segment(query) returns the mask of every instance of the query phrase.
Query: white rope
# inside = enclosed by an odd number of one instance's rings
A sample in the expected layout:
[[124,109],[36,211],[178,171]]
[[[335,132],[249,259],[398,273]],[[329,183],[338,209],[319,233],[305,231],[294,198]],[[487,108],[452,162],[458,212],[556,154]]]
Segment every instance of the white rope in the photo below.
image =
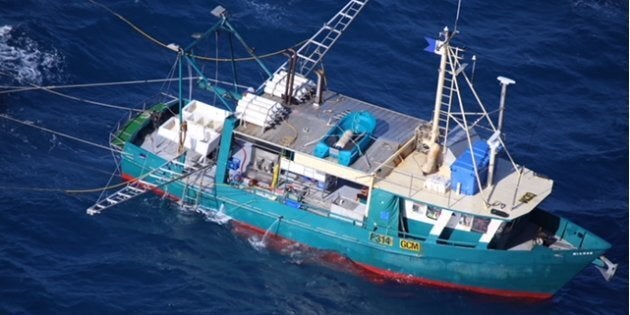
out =
[[73,140],[86,144],[110,151],[116,152],[122,154],[126,154],[124,152],[110,148],[111,147],[106,146],[86,140],[80,138],[60,132],[49,129],[44,127],[38,126],[30,122],[20,120],[9,116],[5,114],[0,114],[0,117],[16,123],[20,124],[45,131],[53,134]]
[[[119,86],[123,85],[146,84],[170,82],[179,80],[177,78],[167,78],[165,79],[148,79],[140,80],[118,81],[95,83],[72,84],[64,85],[36,86],[1,85],[0,84],[0,89],[8,89],[0,91],[0,94],[4,94],[43,89],[48,89],[52,90],[57,89],[85,88],[90,87]],[[223,84],[232,86],[234,82],[229,82],[225,81],[206,78],[213,83]],[[201,76],[191,76],[189,77],[183,77],[182,80],[201,79]],[[238,87],[247,88],[245,85],[237,85]]]
[[144,110],[110,104],[100,102],[82,98],[73,96],[59,92],[44,88],[41,89],[49,93],[73,100],[90,104],[109,108],[118,109],[137,112],[141,112]]
[[[1,85],[0,88],[7,89],[0,91],[0,94],[4,94],[28,91],[44,89],[50,89],[48,90],[59,89],[84,88],[93,87],[118,86],[125,85],[160,83],[179,80],[176,78],[169,78],[165,79],[149,79],[141,80],[119,81],[108,82],[75,84],[61,85],[39,86],[27,86],[5,85]],[[184,79],[197,79],[201,77],[195,76],[193,77],[182,78]],[[223,83],[227,84],[227,82],[223,82]]]
[[[143,110],[136,109],[120,106],[94,101],[77,97],[72,96],[52,90],[48,88],[40,86],[30,83],[29,85],[35,89],[37,89],[66,98],[95,105],[111,108],[126,110],[131,111],[141,112]],[[3,75],[7,77],[12,77],[10,74],[0,71],[0,75]]]

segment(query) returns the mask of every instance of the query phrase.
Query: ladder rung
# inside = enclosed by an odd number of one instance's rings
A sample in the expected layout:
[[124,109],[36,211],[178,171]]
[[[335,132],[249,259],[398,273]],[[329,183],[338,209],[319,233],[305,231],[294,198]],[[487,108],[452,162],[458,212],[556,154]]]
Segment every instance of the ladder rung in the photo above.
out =
[[314,41],[310,41],[309,43],[314,44],[321,47],[325,49],[327,49],[330,47],[328,46],[327,46],[319,42],[312,40]]
[[[327,44],[328,45],[330,45],[340,36],[336,33],[332,33],[325,37],[322,41],[322,43],[329,41]],[[332,34],[337,34],[338,35],[331,36]]]
[[153,178],[159,182],[165,182],[169,179],[160,176],[154,175],[150,175],[151,178]]
[[145,189],[139,188],[132,186],[127,186],[126,188],[135,192],[138,193],[138,194],[146,191]]
[[310,57],[319,57],[323,56],[322,52],[318,50],[313,52],[310,55]]
[[351,22],[355,16],[356,11],[355,9],[355,12],[351,12],[352,9],[350,9],[345,12],[342,12],[340,13],[341,17],[339,18],[340,22],[342,20],[347,20],[347,22]]
[[298,57],[306,60],[310,62],[315,63],[316,61],[310,58],[300,54],[298,54]]
[[336,33],[341,34],[341,31],[338,30],[329,25],[326,25],[322,28],[325,28],[331,31],[331,32],[335,32]]

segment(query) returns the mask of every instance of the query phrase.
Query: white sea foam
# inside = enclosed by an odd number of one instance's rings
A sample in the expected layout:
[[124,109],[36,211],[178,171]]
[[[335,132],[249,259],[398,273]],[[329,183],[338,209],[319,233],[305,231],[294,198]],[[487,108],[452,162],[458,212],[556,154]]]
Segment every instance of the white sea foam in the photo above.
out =
[[58,78],[62,70],[63,58],[61,54],[54,48],[47,50],[43,49],[36,41],[23,34],[19,34],[12,26],[8,25],[0,26],[0,69],[3,73],[12,77],[21,84],[25,83],[40,84],[46,79],[53,79]]
[[223,205],[221,205],[219,209],[216,211],[204,211],[206,219],[207,220],[220,225],[223,225],[229,222],[232,218],[226,214],[225,214]]
[[200,213],[204,216],[206,220],[220,225],[223,225],[229,222],[232,218],[225,213],[223,204],[219,209],[212,209],[205,207],[201,205],[195,206],[178,204],[180,209],[180,210],[190,212]]
[[250,244],[256,251],[260,252],[264,251],[266,247],[266,243],[264,239],[261,237],[257,235],[250,237],[247,240]]
[[594,15],[598,15],[605,18],[616,18],[621,16],[623,12],[627,12],[627,9],[623,9],[621,1],[607,0],[577,0],[573,2],[573,7],[575,11],[579,14],[585,14],[590,16]]
[[286,24],[288,21],[287,17],[289,13],[285,8],[285,5],[275,5],[271,4],[264,0],[245,0],[246,7],[252,10],[251,14],[264,21],[268,25],[275,27],[280,27]]
[[5,37],[12,29],[12,27],[8,25],[3,25],[5,26],[0,26],[0,38]]

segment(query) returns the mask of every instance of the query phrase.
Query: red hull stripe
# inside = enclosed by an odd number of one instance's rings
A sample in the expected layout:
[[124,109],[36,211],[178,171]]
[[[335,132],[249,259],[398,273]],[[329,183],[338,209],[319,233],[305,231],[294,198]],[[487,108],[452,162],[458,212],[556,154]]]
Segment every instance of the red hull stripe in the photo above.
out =
[[[422,278],[381,269],[370,265],[352,261],[352,263],[364,270],[390,280],[392,280],[400,283],[418,285],[431,286],[473,292],[482,294],[500,296],[512,298],[517,298],[538,300],[542,300],[551,298],[553,294],[515,291],[484,288],[462,285]],[[258,234],[264,234],[266,231],[259,228],[242,222],[232,221],[236,226],[252,231]],[[146,187],[160,195],[167,195],[167,198],[178,201],[180,199],[157,188]],[[299,244],[303,246],[308,246],[297,242],[273,235],[272,238],[278,241],[289,242],[295,244]],[[123,173],[122,178],[128,181],[133,180],[136,178]]]
[[357,262],[354,263],[369,271],[380,275],[386,278],[394,280],[401,283],[410,284],[425,285],[450,289],[468,291],[482,294],[502,296],[504,297],[530,299],[540,300],[552,298],[552,294],[542,293],[535,293],[515,291],[492,289],[455,284],[433,280],[397,273]]

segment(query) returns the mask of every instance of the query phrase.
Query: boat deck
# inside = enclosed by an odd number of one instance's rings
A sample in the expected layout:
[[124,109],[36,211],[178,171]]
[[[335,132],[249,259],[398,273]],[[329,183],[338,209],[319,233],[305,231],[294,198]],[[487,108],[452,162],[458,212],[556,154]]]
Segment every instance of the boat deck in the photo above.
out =
[[[442,191],[437,191],[426,184],[435,176],[440,175],[450,179],[450,171],[446,165],[435,175],[423,175],[422,166],[426,160],[426,153],[415,150],[400,157],[396,153],[400,148],[414,138],[417,127],[426,123],[426,121],[330,91],[325,91],[323,104],[316,106],[310,101],[303,104],[290,106],[290,113],[282,120],[264,131],[259,125],[242,123],[234,130],[237,134],[258,142],[266,142],[276,147],[301,153],[312,158],[301,162],[305,165],[369,186],[369,178],[374,177],[374,187],[386,190],[406,198],[461,212],[509,220],[520,216],[530,211],[550,194],[554,182],[538,175],[526,168],[522,168],[522,175],[515,171],[511,163],[502,159],[498,159],[495,179],[495,185],[484,189],[474,195],[464,195],[456,193],[448,186]],[[377,121],[373,137],[373,142],[362,156],[349,166],[340,165],[335,158],[329,157],[323,160],[315,157],[313,151],[316,145],[346,114],[357,111],[368,111],[373,114]],[[177,144],[171,141],[166,141],[155,133],[148,134],[141,146],[167,160],[174,158],[177,154]],[[197,154],[188,154],[186,165],[202,163],[204,158]],[[280,101],[277,97],[265,95],[264,97]],[[492,209],[502,211],[498,213]]]
[[[389,167],[383,164],[394,155],[397,150],[415,136],[416,129],[427,121],[329,91],[324,93],[324,103],[320,106],[314,106],[311,101],[300,105],[290,106],[291,111],[284,120],[265,130],[256,125],[243,123],[234,130],[237,133],[258,141],[262,140],[279,147],[313,156],[313,151],[316,145],[345,114],[355,111],[370,111],[378,121],[373,135],[374,141],[362,156],[348,167],[369,177]],[[375,186],[407,198],[449,209],[489,217],[504,219],[516,218],[530,211],[551,193],[553,182],[523,167],[521,176],[515,171],[511,163],[502,159],[498,159],[494,186],[488,187],[473,195],[459,194],[448,188],[441,192],[427,187],[427,182],[433,175],[423,175],[422,166],[426,160],[426,153],[415,151],[405,157],[394,166],[376,177]],[[349,169],[337,164],[336,158],[328,157],[324,167],[335,173]],[[436,174],[450,179],[450,170],[446,167]],[[520,201],[526,194],[532,194],[532,200]],[[265,97],[279,101],[280,99],[266,94]]]
[[[522,175],[515,171],[509,161],[502,159],[497,159],[495,178],[495,184],[480,191],[474,195],[459,194],[450,189],[440,192],[427,188],[426,182],[432,175],[422,176],[421,168],[427,158],[423,152],[414,152],[408,156],[387,176],[378,180],[374,186],[411,199],[449,209],[471,214],[509,220],[524,215],[532,210],[552,192],[553,180],[541,176],[526,168],[522,168]],[[503,212],[503,216],[491,211],[494,209]],[[532,199],[525,198],[528,194]]]
[[[418,118],[396,112],[362,101],[330,91],[325,91],[323,104],[316,106],[310,101],[300,105],[290,106],[291,113],[283,120],[263,132],[261,127],[251,124],[242,124],[235,129],[237,133],[260,139],[281,147],[312,155],[316,145],[336,123],[348,113],[358,111],[368,111],[374,115],[377,120],[376,128],[373,134],[374,141],[362,156],[348,167],[369,174],[375,171],[377,167],[390,157],[403,144],[413,137],[418,126],[427,122]],[[281,99],[268,95],[264,97],[279,101]],[[326,159],[337,164],[336,159],[329,157]]]

